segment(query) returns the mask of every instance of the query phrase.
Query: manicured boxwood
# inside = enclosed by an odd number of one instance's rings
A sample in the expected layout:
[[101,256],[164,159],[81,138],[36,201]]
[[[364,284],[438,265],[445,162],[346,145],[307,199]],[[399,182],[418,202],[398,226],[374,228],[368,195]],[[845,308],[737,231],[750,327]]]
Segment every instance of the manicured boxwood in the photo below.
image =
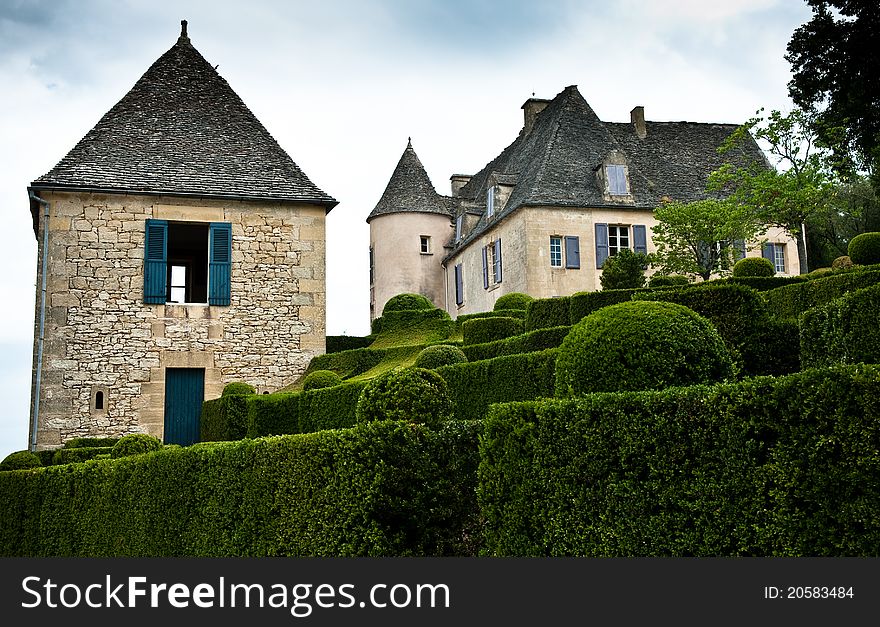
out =
[[380,317],[373,320],[371,324],[372,335],[376,336],[385,333],[396,330],[415,326],[430,320],[450,320],[450,316],[445,310],[437,309],[423,309],[419,310],[394,310],[386,312]]
[[639,289],[612,289],[593,292],[580,292],[573,294],[570,298],[570,320],[569,324],[574,325],[588,315],[604,307],[632,300],[634,294],[640,292],[648,292],[652,291],[642,287]]
[[12,452],[4,458],[0,463],[0,471],[6,471],[27,469],[39,467],[43,465],[39,457],[33,453],[27,450]]
[[559,346],[572,327],[564,326],[538,329],[500,340],[481,344],[462,346],[462,350],[470,361],[489,359],[500,356],[540,351],[550,348],[555,348]]
[[843,363],[880,363],[880,296],[880,284],[852,292],[821,306],[805,311],[800,320],[800,351],[802,368],[808,368]]
[[459,420],[478,420],[483,418],[490,404],[494,403],[552,397],[554,392],[555,366],[558,349],[549,349],[541,352],[503,356],[491,359],[442,367],[436,370],[447,382],[455,416]]
[[156,451],[162,448],[163,445],[162,441],[155,437],[144,433],[135,433],[124,436],[111,448],[110,453],[111,457],[115,459],[130,456],[140,455]]
[[453,409],[445,380],[434,371],[423,368],[397,368],[369,381],[363,389],[357,402],[355,415],[358,423],[369,422],[380,420],[401,420],[436,428],[452,418]]
[[462,325],[463,345],[480,344],[522,334],[524,325],[521,319],[507,317],[491,317],[466,320]]
[[863,265],[880,264],[880,232],[870,232],[860,234],[852,238],[849,243],[847,253],[853,263]]
[[460,347],[449,345],[439,344],[426,347],[417,356],[414,366],[420,368],[435,369],[441,366],[465,362],[469,360]]
[[648,288],[669,287],[680,287],[688,285],[690,281],[687,276],[679,275],[667,275],[653,274],[648,280]]
[[238,440],[247,436],[247,395],[228,395],[206,401],[202,404],[202,412],[200,418],[200,441],[206,442],[215,441],[225,441]]
[[399,422],[382,421],[346,429],[309,434],[164,448],[153,454],[20,472],[0,473],[0,556],[172,557],[285,556],[417,556],[476,555],[480,523],[475,501],[478,423],[448,422],[440,431]]
[[343,351],[369,347],[376,338],[372,335],[364,336],[348,336],[344,335],[338,336],[328,336],[326,338],[326,353],[337,353]]
[[721,337],[709,321],[687,307],[670,302],[632,301],[602,308],[594,312],[572,327],[559,349],[556,367],[556,395],[561,397],[578,396],[595,392],[654,389],[719,381],[732,376],[733,362]]
[[880,542],[880,464],[876,445],[880,438],[880,366],[851,366],[805,372],[783,377],[761,377],[730,384],[640,392],[589,395],[580,399],[494,405],[490,410],[481,439],[478,498],[485,525],[484,554],[494,556],[856,556],[877,557]]
[[117,437],[80,437],[67,440],[62,447],[66,449],[75,448],[112,447],[120,439]]
[[104,455],[112,455],[112,447],[77,447],[73,448],[63,448],[55,450],[52,462],[53,465],[57,465],[82,462]]
[[563,296],[561,297],[542,299],[536,299],[529,303],[526,310],[525,331],[530,331],[541,328],[546,328],[567,325],[571,324],[570,317],[569,297]]
[[764,293],[768,311],[778,319],[796,320],[800,314],[811,308],[825,304],[849,292],[880,283],[880,268],[873,266],[867,268],[835,273],[828,276],[781,287]]
[[248,397],[246,421],[247,427],[246,436],[251,438],[270,435],[309,433],[325,429],[347,428],[355,424],[355,410],[364,382],[347,382],[335,387],[300,392],[280,393]]
[[494,304],[494,310],[526,310],[529,302],[530,302],[534,299],[527,294],[516,292],[510,292],[499,297]]
[[775,275],[775,269],[774,265],[770,260],[763,257],[747,257],[736,262],[733,268],[732,276],[737,278],[746,277],[771,277]]
[[316,370],[330,370],[345,378],[353,377],[368,371],[380,363],[385,356],[387,349],[359,348],[315,356],[310,362],[305,375]]
[[336,373],[330,370],[311,370],[303,379],[303,391],[333,387],[342,383],[342,378]]
[[831,267],[833,271],[848,270],[852,269],[854,265],[852,259],[847,255],[843,255],[845,256],[840,256],[834,259]]
[[382,315],[396,311],[428,310],[432,310],[436,308],[434,304],[427,298],[421,294],[407,293],[403,293],[392,297],[384,304]]
[[731,277],[715,280],[710,283],[724,283],[726,282],[743,285],[754,289],[760,292],[763,292],[787,285],[798,283],[808,280],[808,275],[797,275],[793,276],[752,277]]
[[53,464],[54,456],[57,449],[46,449],[42,450],[39,450],[34,453],[38,457],[40,461],[43,466],[49,466]]
[[243,395],[255,394],[256,390],[253,386],[245,382],[235,381],[225,385],[220,396]]
[[481,312],[470,314],[464,314],[460,315],[456,318],[456,322],[460,325],[467,320],[480,318],[501,317],[510,317],[524,320],[527,312],[523,309],[500,309],[486,312]]

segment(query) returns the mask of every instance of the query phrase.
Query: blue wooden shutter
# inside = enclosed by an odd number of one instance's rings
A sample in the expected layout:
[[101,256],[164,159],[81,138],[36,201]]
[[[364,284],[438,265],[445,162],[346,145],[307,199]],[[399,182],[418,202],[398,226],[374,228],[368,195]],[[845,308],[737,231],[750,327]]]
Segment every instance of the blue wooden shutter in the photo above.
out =
[[217,305],[226,306],[230,304],[231,279],[231,223],[211,223],[209,231],[209,296],[208,301],[210,305]]
[[774,244],[770,243],[764,243],[762,251],[762,256],[774,263]]
[[502,279],[502,267],[501,244],[501,240],[500,238],[494,241],[494,280],[496,284],[501,283]]
[[579,238],[576,236],[565,236],[565,242],[566,268],[573,269],[580,269],[579,246]]
[[457,306],[463,304],[463,288],[462,267],[461,263],[454,266],[455,282],[455,297]]
[[488,251],[487,247],[482,247],[482,265],[483,279],[484,289],[488,289],[489,284],[488,281],[488,258],[487,260]]
[[606,258],[608,257],[608,225],[603,223],[595,224],[596,244],[596,265],[597,269],[602,267]]
[[167,277],[167,239],[168,225],[167,221],[147,219],[145,229],[145,254],[144,277],[144,303],[159,304],[166,302]]
[[647,254],[646,225],[633,225],[634,252],[638,254]]

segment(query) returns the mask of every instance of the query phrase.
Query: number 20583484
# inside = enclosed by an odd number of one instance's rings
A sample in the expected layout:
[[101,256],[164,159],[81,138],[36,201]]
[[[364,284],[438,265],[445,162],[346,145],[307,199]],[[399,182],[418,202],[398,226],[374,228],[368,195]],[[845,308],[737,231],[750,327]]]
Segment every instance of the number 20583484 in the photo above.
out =
[[763,597],[766,599],[854,599],[854,590],[852,586],[785,586],[781,587],[773,586],[765,586],[763,589]]

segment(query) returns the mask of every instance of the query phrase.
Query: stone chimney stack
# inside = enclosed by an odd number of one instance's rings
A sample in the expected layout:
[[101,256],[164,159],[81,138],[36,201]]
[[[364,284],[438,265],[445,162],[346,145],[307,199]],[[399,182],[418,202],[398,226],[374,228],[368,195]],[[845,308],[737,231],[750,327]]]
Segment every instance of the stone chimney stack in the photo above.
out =
[[550,100],[531,97],[522,106],[524,113],[524,133],[529,134],[533,128],[536,116],[549,104]]
[[453,197],[458,197],[461,189],[463,187],[470,181],[472,175],[454,174],[450,177],[451,185],[451,193]]
[[646,138],[647,132],[644,111],[644,106],[635,106],[631,112],[631,123],[633,124],[636,135],[641,139]]

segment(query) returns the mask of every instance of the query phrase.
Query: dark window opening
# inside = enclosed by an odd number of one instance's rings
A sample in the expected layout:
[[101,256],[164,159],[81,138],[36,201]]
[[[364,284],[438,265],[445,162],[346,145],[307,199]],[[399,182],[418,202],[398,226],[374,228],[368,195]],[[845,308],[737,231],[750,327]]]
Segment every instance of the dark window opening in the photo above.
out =
[[172,223],[168,225],[167,293],[166,298],[168,303],[208,303],[208,224]]
[[97,391],[95,394],[95,410],[104,410],[104,393],[101,391]]

